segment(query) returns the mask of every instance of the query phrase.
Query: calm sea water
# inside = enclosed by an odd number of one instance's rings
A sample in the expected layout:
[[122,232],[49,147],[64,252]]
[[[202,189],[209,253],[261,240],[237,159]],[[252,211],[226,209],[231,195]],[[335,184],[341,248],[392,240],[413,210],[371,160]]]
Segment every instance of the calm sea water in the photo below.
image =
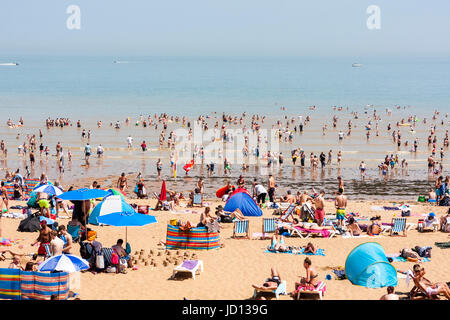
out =
[[[183,58],[117,57],[19,57],[0,57],[1,62],[19,62],[18,67],[0,67],[0,108],[4,116],[24,115],[41,118],[61,116],[83,117],[87,115],[109,117],[133,116],[164,111],[174,114],[185,114],[192,115],[214,111],[240,112],[246,110],[251,113],[276,113],[280,105],[295,113],[311,105],[326,107],[337,105],[348,106],[355,110],[369,104],[378,106],[407,105],[416,107],[417,112],[432,108],[450,109],[450,59],[413,58],[368,58],[358,61],[340,58]],[[351,68],[353,62],[363,63],[362,68]]]
[[[355,197],[392,195],[409,196],[425,191],[429,183],[424,162],[430,151],[425,142],[431,123],[419,123],[414,136],[402,127],[403,139],[412,142],[416,136],[421,140],[418,154],[409,153],[409,148],[397,149],[386,129],[387,123],[393,123],[412,114],[431,119],[433,110],[440,109],[441,117],[450,110],[450,59],[412,58],[366,58],[358,61],[342,58],[201,58],[112,57],[45,57],[19,56],[15,57],[0,57],[0,63],[17,61],[19,66],[0,66],[0,135],[7,143],[9,151],[8,159],[2,159],[2,169],[23,167],[27,160],[17,156],[17,146],[23,142],[27,134],[37,134],[47,117],[70,117],[74,123],[80,118],[84,128],[92,130],[91,144],[95,147],[100,143],[106,148],[105,159],[101,161],[92,160],[91,169],[81,167],[84,142],[80,140],[81,131],[74,127],[45,129],[43,143],[53,151],[57,141],[61,141],[66,150],[70,148],[74,159],[71,165],[66,164],[66,172],[62,178],[58,176],[54,156],[47,160],[38,157],[34,175],[46,170],[50,176],[67,182],[74,178],[116,175],[123,171],[131,173],[141,170],[150,184],[156,175],[155,164],[158,157],[165,159],[163,174],[171,178],[167,150],[158,150],[158,136],[161,129],[127,126],[118,131],[109,127],[109,123],[131,117],[132,121],[139,116],[165,112],[175,115],[185,115],[192,118],[198,115],[227,112],[239,115],[243,112],[270,116],[267,125],[285,116],[312,115],[312,121],[303,134],[296,134],[293,144],[281,144],[281,150],[285,155],[286,167],[281,171],[275,170],[280,187],[293,189],[315,187],[334,191],[336,175],[342,175],[349,181],[346,190]],[[335,160],[338,149],[343,151],[343,163],[340,171],[335,165],[314,175],[290,166],[289,151],[300,146],[308,153],[333,150]],[[386,155],[392,153],[408,160],[410,168],[408,172],[396,171],[387,184],[378,177],[377,165]],[[372,103],[383,117],[380,127],[380,136],[366,141],[364,125],[368,122],[365,107]],[[351,136],[340,143],[336,142],[338,129],[345,131],[350,112],[333,112],[333,105],[348,107],[361,115]],[[138,150],[126,151],[126,137],[130,134],[134,137],[136,147],[145,139],[151,151],[144,154]],[[212,194],[226,179],[220,171],[206,181],[206,191]],[[361,184],[357,168],[360,160],[365,160],[369,168],[369,181]],[[8,129],[5,122],[9,117],[16,123],[21,115],[25,120],[25,128]],[[179,171],[179,178],[171,183],[184,189],[190,180]],[[261,169],[252,167],[245,175],[248,179],[261,175]],[[337,131],[331,128],[331,119],[334,113],[341,118]],[[445,126],[438,125],[438,138],[442,138],[449,125],[446,118]],[[194,178],[206,173],[198,166],[189,174]],[[235,164],[231,177],[233,181],[241,172],[239,166]],[[386,118],[384,111],[388,107],[393,110],[393,118]],[[322,126],[326,121],[329,129],[326,136],[322,136]],[[105,125],[99,130],[95,124],[100,118]],[[393,105],[407,106],[406,110],[396,110]],[[362,68],[352,68],[354,62],[363,63]],[[180,126],[173,123],[169,125],[169,131]],[[313,112],[307,108],[316,104],[317,110]],[[216,120],[213,116],[209,122],[211,128]],[[286,107],[286,111],[280,112],[280,106]],[[444,160],[445,168],[448,163],[447,156]]]

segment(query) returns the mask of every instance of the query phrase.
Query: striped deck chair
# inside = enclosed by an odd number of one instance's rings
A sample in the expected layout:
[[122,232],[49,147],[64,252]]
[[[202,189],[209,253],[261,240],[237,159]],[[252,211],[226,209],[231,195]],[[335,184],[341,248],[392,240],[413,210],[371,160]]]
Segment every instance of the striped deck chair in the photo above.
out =
[[286,280],[283,280],[277,288],[278,289],[273,290],[255,289],[254,290],[253,298],[256,298],[258,292],[271,292],[275,294],[276,298],[277,299],[278,299],[280,294],[283,295],[287,294],[287,287]]
[[45,259],[49,258],[49,257],[53,256],[53,254],[51,250],[50,244],[44,244],[45,250],[46,250],[46,254]]
[[37,272],[21,271],[21,291],[22,299],[39,300],[50,300],[50,298],[54,293],[57,297],[57,300],[66,300],[69,296],[69,273],[65,272],[48,273],[42,272]]
[[21,292],[20,275],[21,271],[20,269],[16,269],[0,268],[0,299],[21,300]]
[[198,206],[203,207],[203,198],[202,194],[198,193],[193,195],[193,199],[192,206],[196,205],[200,205]]
[[[233,234],[232,238],[236,238],[243,237],[249,239],[249,220],[243,220],[239,221],[235,221],[234,223],[234,227]],[[239,236],[239,234],[244,234],[245,232],[246,236]]]
[[[262,238],[265,239],[266,237],[266,233],[275,233],[277,229],[276,220],[275,218],[263,218],[262,225]],[[267,236],[268,238],[268,235]]]
[[403,236],[406,236],[407,229],[406,228],[406,222],[407,218],[401,217],[403,218],[393,218],[392,221],[392,227],[390,230],[390,236],[396,235],[395,234],[400,235],[400,233],[403,233]]
[[102,248],[102,252],[104,259],[105,263],[105,267],[108,266],[113,266],[111,262],[112,255],[113,253],[113,249],[111,248]]
[[280,219],[284,222],[289,221],[289,217],[292,216],[293,218],[293,214],[296,207],[296,206],[293,202],[283,213],[283,214]]
[[321,281],[320,281],[317,286],[317,287],[311,290],[311,289],[304,287],[299,287],[298,291],[297,292],[297,300],[301,299],[304,296],[308,296],[308,298],[322,300],[324,294],[326,290],[326,286],[325,282]]

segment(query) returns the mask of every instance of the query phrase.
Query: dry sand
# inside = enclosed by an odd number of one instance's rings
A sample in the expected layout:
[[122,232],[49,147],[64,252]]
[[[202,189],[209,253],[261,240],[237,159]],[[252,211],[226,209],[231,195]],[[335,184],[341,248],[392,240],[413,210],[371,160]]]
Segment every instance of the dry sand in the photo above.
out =
[[[165,252],[158,243],[166,240],[166,230],[169,220],[175,218],[197,224],[201,208],[191,208],[191,213],[172,213],[157,211],[151,213],[156,216],[158,223],[142,227],[128,227],[128,240],[131,244],[133,253],[144,248],[146,257],[152,249],[159,266],[155,268],[138,263],[139,270],[128,269],[128,274],[110,274],[106,273],[94,274],[87,272],[81,274],[81,287],[78,291],[82,299],[184,299],[250,299],[253,293],[252,284],[261,284],[270,274],[270,269],[273,265],[278,269],[282,279],[287,280],[288,292],[293,290],[295,281],[306,272],[301,264],[306,256],[300,255],[264,253],[266,247],[270,244],[270,240],[259,240],[231,239],[232,231],[232,224],[223,224],[220,235],[224,248],[208,251],[180,250],[181,254],[187,252],[191,255],[195,252],[199,259],[203,260],[205,271],[195,279],[185,278],[170,280],[174,264],[164,267],[161,262]],[[450,241],[449,234],[441,232],[423,233],[413,230],[408,232],[407,237],[392,237],[388,236],[344,239],[340,236],[330,239],[312,238],[314,239],[286,238],[286,244],[297,246],[312,242],[318,247],[324,249],[326,256],[314,256],[310,259],[319,272],[319,279],[324,280],[327,274],[333,275],[332,267],[344,266],[347,255],[357,245],[366,242],[375,241],[381,244],[387,253],[396,253],[403,248],[432,245],[432,260],[423,264],[431,281],[449,281],[450,250],[434,247],[435,242]],[[327,288],[324,299],[377,299],[385,293],[387,289],[370,289],[353,285],[347,280],[336,280],[326,281]],[[16,231],[20,220],[16,219],[2,218],[2,237],[26,239],[19,244],[9,248],[15,252],[35,253],[38,248],[29,246],[37,238],[37,233],[21,233]],[[393,201],[349,201],[348,212],[357,212],[365,216],[381,215],[383,222],[390,222],[394,211],[372,211],[370,206],[377,205],[393,206]],[[98,239],[104,247],[112,246],[117,239],[125,237],[125,227],[93,226],[98,235]],[[445,207],[437,207],[410,202],[413,215],[435,212],[439,218],[449,209]],[[262,217],[250,217],[250,234],[261,231]],[[395,268],[407,271],[415,263],[407,262],[394,262]],[[404,293],[409,292],[404,279],[399,279],[396,293]],[[128,203],[135,203],[155,205],[156,200],[134,200],[129,199]],[[333,204],[330,200],[326,205],[326,214],[335,212]],[[205,200],[211,207],[215,207],[223,202],[214,200]],[[264,217],[272,217],[272,210],[264,209]],[[417,223],[419,216],[408,217],[408,222]],[[0,262],[0,267],[7,267],[11,260]],[[77,243],[72,253],[79,255],[79,247]],[[58,219],[58,224],[67,224],[68,219]],[[280,299],[292,299],[288,296],[280,296]],[[171,256],[176,255],[176,250],[171,250]],[[156,256],[157,252],[161,252],[162,256]],[[187,208],[179,208],[181,212]]]

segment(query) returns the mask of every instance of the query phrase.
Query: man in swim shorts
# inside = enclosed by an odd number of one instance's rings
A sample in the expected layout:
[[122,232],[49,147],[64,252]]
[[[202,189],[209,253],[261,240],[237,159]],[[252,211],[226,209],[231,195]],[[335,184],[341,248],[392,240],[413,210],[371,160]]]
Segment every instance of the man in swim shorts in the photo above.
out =
[[345,215],[345,211],[347,204],[347,197],[343,195],[343,189],[339,187],[338,194],[335,200],[336,213],[336,217],[338,221],[338,225],[342,226],[344,225]]
[[325,205],[324,201],[325,202],[324,198],[325,192],[322,190],[319,195],[319,196],[314,199],[315,209],[315,218],[319,226],[322,226],[324,220],[325,214],[324,205]]

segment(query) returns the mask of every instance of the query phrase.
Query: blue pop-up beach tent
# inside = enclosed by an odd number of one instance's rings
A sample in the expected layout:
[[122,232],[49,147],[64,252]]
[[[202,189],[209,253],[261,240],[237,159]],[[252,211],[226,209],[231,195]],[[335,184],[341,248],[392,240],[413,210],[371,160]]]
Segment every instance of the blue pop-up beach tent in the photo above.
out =
[[242,212],[244,216],[262,216],[262,211],[250,195],[245,192],[237,192],[231,196],[225,204],[224,211],[228,212],[232,212],[239,208],[241,212]]
[[397,286],[397,273],[395,268],[387,259],[384,249],[380,244],[373,242],[367,242],[355,247],[348,256],[345,263],[345,272],[347,277],[353,284],[371,288],[377,288],[389,286]]

